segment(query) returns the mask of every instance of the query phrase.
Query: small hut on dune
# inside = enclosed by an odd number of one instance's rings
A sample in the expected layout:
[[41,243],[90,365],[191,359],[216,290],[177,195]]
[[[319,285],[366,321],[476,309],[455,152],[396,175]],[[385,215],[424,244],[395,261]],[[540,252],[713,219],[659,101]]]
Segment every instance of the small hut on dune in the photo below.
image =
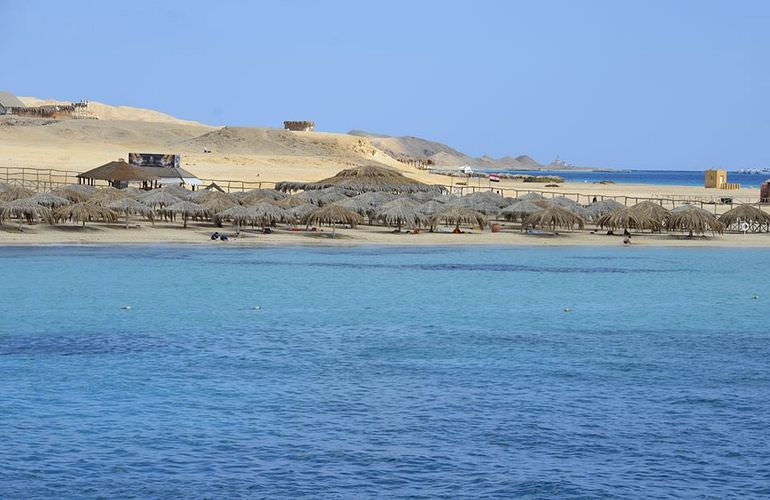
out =
[[307,226],[318,224],[320,225],[325,224],[329,225],[340,224],[349,224],[352,228],[359,224],[363,223],[363,217],[355,212],[335,204],[330,204],[316,209],[301,219],[301,222]]
[[714,215],[703,209],[690,205],[686,205],[672,210],[666,222],[666,228],[671,231],[677,231],[688,232],[688,237],[692,237],[694,233],[704,234],[708,231],[721,234],[724,230],[724,226]]
[[571,230],[576,226],[580,229],[584,228],[585,222],[583,218],[564,208],[554,205],[547,207],[526,217],[523,222],[522,226],[522,230],[529,227],[536,227],[550,229],[554,231],[558,228],[565,228]]
[[719,217],[719,221],[728,229],[736,231],[747,232],[766,232],[770,231],[770,214],[757,207],[746,204],[742,204],[733,208]]
[[316,190],[332,187],[337,187],[356,192],[381,191],[395,193],[408,193],[424,191],[430,191],[441,192],[442,188],[439,186],[429,185],[410,178],[395,170],[381,166],[363,166],[343,170],[332,177],[314,182],[280,182],[276,184],[276,190],[289,191],[301,190],[305,191]]

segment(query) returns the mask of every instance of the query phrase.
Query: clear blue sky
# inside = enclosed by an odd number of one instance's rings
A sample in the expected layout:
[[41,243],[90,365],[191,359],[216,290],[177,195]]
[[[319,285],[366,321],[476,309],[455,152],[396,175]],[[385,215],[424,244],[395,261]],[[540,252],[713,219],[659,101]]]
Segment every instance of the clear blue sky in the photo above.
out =
[[321,1],[298,0],[261,2],[211,1],[45,1],[0,0],[0,87],[21,95],[90,100],[150,108],[212,124],[279,126],[284,119],[315,119],[320,130],[345,132],[354,128],[396,135],[414,135],[442,141],[473,155],[529,154],[545,163],[558,154],[572,163],[627,168],[684,168],[770,166],[770,1]]

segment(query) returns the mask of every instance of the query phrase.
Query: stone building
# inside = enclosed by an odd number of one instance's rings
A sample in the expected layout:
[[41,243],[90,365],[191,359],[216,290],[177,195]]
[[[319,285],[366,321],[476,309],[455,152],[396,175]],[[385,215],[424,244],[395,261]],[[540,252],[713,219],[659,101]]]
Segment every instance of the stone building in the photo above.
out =
[[299,131],[308,132],[313,131],[315,127],[315,123],[312,121],[283,121],[284,129],[294,131]]

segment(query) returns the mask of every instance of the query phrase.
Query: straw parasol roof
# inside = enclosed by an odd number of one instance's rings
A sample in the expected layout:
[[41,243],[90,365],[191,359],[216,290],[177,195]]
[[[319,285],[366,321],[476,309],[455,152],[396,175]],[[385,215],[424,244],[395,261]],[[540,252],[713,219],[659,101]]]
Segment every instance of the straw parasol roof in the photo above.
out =
[[286,212],[288,218],[295,221],[299,221],[311,213],[319,207],[308,203],[287,209]]
[[125,218],[125,226],[128,227],[129,214],[139,214],[147,217],[154,221],[154,210],[145,204],[131,198],[127,197],[107,204],[107,208],[116,212],[124,214]]
[[232,197],[224,193],[217,191],[208,192],[208,196],[199,198],[195,202],[204,206],[212,213],[218,213],[233,207],[239,205]]
[[[500,208],[497,203],[495,203],[484,197],[466,198],[465,197],[458,200],[450,202],[449,205],[453,205],[464,206],[473,210],[489,216],[497,216],[500,212]],[[503,200],[501,196],[499,200]]]
[[596,222],[602,228],[607,227],[613,229],[621,228],[626,229],[635,229],[642,230],[646,229],[657,230],[661,229],[661,222],[642,211],[637,211],[629,207],[625,207],[618,210],[613,211],[598,218]]
[[209,216],[210,212],[206,207],[196,203],[188,201],[181,201],[164,208],[164,211],[174,214],[182,215],[183,219],[183,227],[187,229],[187,222],[189,217],[205,217]]
[[468,194],[462,197],[463,200],[472,200],[474,203],[467,204],[467,206],[473,206],[475,202],[482,201],[497,206],[497,208],[503,208],[509,204],[501,195],[492,191],[481,191]]
[[453,224],[458,228],[461,223],[478,224],[482,229],[487,225],[487,220],[483,214],[463,205],[449,204],[440,212],[433,216],[433,224],[441,222],[448,224]]
[[162,186],[161,191],[168,193],[182,200],[192,201],[192,196],[194,192],[180,187],[175,185],[167,185],[163,187]]
[[423,191],[439,191],[443,188],[439,186],[428,185],[407,177],[395,170],[380,166],[362,166],[343,170],[332,177],[315,182],[280,182],[276,185],[276,189],[284,191],[295,190],[316,190],[331,187],[338,187],[358,192],[379,191],[405,193]]
[[50,208],[56,208],[60,206],[69,204],[70,200],[66,198],[59,196],[53,194],[48,192],[45,192],[36,194],[28,199],[40,205]]
[[666,229],[674,231],[688,231],[690,237],[695,233],[703,234],[707,231],[714,233],[722,233],[724,229],[724,225],[713,215],[706,210],[690,205],[685,205],[674,210],[672,210],[666,223]]
[[59,187],[53,190],[52,194],[68,199],[73,202],[79,202],[88,200],[97,190],[95,187],[77,184],[67,185]]
[[502,209],[501,214],[509,220],[514,220],[518,219],[522,220],[526,217],[532,214],[543,210],[543,208],[527,200],[519,200]]
[[265,202],[261,202],[249,208],[254,211],[255,220],[264,225],[270,225],[285,220],[287,217],[285,210],[272,203]]
[[583,229],[585,222],[583,218],[576,214],[564,208],[554,205],[548,207],[529,215],[524,219],[522,229],[527,226],[548,228],[554,230],[558,227],[562,227],[570,229],[577,225],[579,229]]
[[395,226],[400,230],[402,226],[417,227],[430,224],[429,218],[421,212],[415,202],[409,199],[402,198],[387,203],[381,206],[376,212],[377,218],[382,221],[391,226]]
[[760,232],[764,229],[766,231],[770,230],[770,215],[759,208],[748,204],[742,204],[733,208],[719,217],[719,221],[727,228],[732,228],[738,230],[745,228],[747,232]]
[[21,229],[22,217],[29,219],[50,219],[51,214],[51,210],[33,201],[29,198],[24,199],[18,199],[0,204],[0,219],[12,217],[20,217],[19,226]]
[[126,191],[110,186],[106,187],[100,188],[91,195],[89,201],[105,205],[111,202],[125,198],[130,197]]
[[0,202],[7,202],[32,197],[35,193],[35,192],[27,188],[20,186],[15,185],[11,185],[5,190],[0,193]]
[[71,219],[75,222],[81,222],[84,227],[87,221],[100,220],[107,222],[115,222],[117,219],[117,214],[112,210],[92,202],[80,202],[60,207],[53,212],[53,216],[56,221]]
[[231,220],[236,226],[236,230],[239,234],[241,225],[244,223],[255,221],[256,217],[256,211],[253,209],[238,205],[235,206],[231,207],[216,214],[216,218],[222,220]]
[[330,204],[314,210],[314,211],[302,218],[302,223],[307,225],[318,224],[350,224],[353,228],[358,224],[363,223],[363,217],[356,213],[350,210],[335,204]]
[[357,200],[368,204],[373,207],[376,207],[393,200],[397,198],[397,195],[390,193],[379,191],[369,191],[355,196],[351,199]]
[[446,209],[446,204],[440,202],[435,200],[430,200],[420,205],[417,209],[422,213],[427,216],[431,216],[435,215],[445,209]]
[[532,192],[530,192],[517,198],[519,199],[517,200],[525,201],[529,201],[533,202],[546,200],[545,199],[545,197],[540,194]]
[[586,207],[586,215],[591,219],[595,220],[604,215],[606,215],[614,211],[626,208],[624,205],[612,199],[604,199],[606,200],[597,201]]
[[151,207],[164,207],[176,204],[183,200],[164,190],[153,190],[139,197],[139,201]]
[[374,207],[370,204],[363,200],[357,197],[353,197],[337,202],[336,204],[343,207],[351,210],[361,215],[366,215],[375,211]]
[[670,215],[670,211],[658,204],[651,201],[643,201],[632,206],[631,209],[651,217],[656,220],[662,225]]

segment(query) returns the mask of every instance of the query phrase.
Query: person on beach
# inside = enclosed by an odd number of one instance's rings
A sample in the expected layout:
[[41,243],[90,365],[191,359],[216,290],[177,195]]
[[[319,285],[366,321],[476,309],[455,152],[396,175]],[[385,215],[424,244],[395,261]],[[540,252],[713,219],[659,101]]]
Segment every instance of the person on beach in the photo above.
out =
[[625,245],[629,245],[631,244],[631,240],[630,236],[628,236],[623,239],[623,244]]
[[219,234],[218,232],[214,232],[211,236],[210,239],[213,240],[217,240],[219,238]]

